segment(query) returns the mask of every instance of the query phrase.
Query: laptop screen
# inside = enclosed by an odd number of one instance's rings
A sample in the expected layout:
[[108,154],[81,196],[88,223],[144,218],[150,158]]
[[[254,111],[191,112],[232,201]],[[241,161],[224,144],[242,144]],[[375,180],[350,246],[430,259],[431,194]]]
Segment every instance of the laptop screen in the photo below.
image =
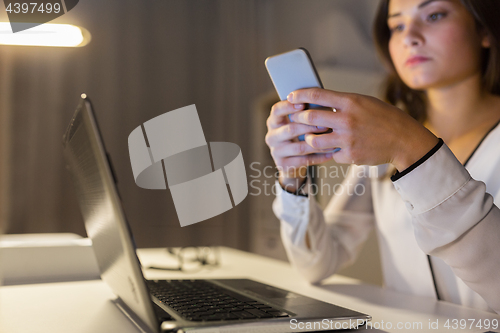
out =
[[90,101],[82,94],[83,99],[76,110],[63,138],[64,153],[74,185],[88,236],[92,240],[94,250],[101,274],[102,279],[107,283],[125,306],[132,310],[152,331],[158,331],[159,327],[152,308],[152,302],[146,287],[129,228],[125,218],[108,160],[92,108]]

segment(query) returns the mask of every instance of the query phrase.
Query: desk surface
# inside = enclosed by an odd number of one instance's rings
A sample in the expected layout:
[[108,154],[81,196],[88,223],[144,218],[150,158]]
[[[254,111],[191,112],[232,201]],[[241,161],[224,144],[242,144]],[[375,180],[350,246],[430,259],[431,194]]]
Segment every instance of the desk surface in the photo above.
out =
[[[169,272],[154,270],[144,270],[147,279],[208,278],[225,278],[246,277],[292,291],[372,315],[373,332],[485,332],[490,330],[477,327],[470,327],[473,319],[475,326],[480,319],[482,325],[485,319],[500,321],[500,315],[467,308],[444,302],[438,302],[433,299],[400,294],[375,286],[363,284],[357,280],[336,275],[319,286],[310,285],[299,277],[287,263],[232,249],[222,247],[221,256],[221,266],[215,269],[204,269],[195,273]],[[0,333],[33,332],[58,332],[86,333],[115,332],[132,333],[139,332],[115,306],[111,301],[114,296],[105,284],[99,280],[8,286],[0,287]],[[172,265],[171,259],[163,249],[139,249],[138,253],[143,265]],[[467,323],[466,329],[460,329],[460,320]],[[406,329],[397,329],[398,325],[406,325]],[[458,320],[455,330],[453,319]],[[500,329],[489,329],[494,332],[500,332]],[[450,319],[448,329],[444,324]],[[436,322],[439,328],[434,329]],[[433,323],[432,329],[428,324]]]

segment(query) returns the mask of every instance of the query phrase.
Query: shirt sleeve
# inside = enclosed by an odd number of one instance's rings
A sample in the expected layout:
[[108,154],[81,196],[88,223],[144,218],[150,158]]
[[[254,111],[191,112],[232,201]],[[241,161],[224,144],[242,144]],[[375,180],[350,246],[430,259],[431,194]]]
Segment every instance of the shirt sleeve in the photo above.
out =
[[416,162],[412,164],[412,165],[401,172],[397,171],[391,178],[393,182],[399,179],[413,170],[427,160],[439,150],[444,143],[444,142],[440,137],[439,140],[437,144],[425,155]]
[[426,253],[441,258],[453,269],[454,273],[483,298],[494,311],[500,314],[500,209],[494,205],[492,196],[486,192],[486,186],[483,182],[472,179],[465,167],[459,162],[448,147],[444,144],[434,154],[403,177],[394,182],[394,186],[404,201],[411,215],[416,239],[420,247]]
[[[273,210],[281,222],[281,237],[289,259],[295,269],[311,283],[317,282],[330,276],[355,260],[374,225],[374,216],[368,167],[355,166],[353,165],[340,187],[336,188],[335,194],[325,210],[323,211],[312,194],[307,197],[295,195],[284,191],[277,182],[277,196],[273,204]],[[305,189],[305,193],[314,193],[315,188],[309,179]],[[310,250],[305,243],[306,233],[309,234]]]

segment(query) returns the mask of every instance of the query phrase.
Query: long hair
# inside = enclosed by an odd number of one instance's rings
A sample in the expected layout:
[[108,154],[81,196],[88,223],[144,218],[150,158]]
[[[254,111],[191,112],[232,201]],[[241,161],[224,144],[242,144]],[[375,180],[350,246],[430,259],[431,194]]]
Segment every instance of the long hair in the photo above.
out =
[[[391,34],[387,24],[388,14],[389,0],[381,0],[374,23],[373,33],[376,47],[380,58],[388,71],[383,97],[389,103],[397,106],[407,112],[410,116],[423,123],[426,118],[426,97],[424,92],[412,89],[405,84],[398,75],[391,59],[388,46]],[[500,19],[500,0],[460,0],[465,7],[474,18],[478,29],[481,29],[489,35],[491,46],[483,51],[481,64],[483,89],[495,95],[500,95]]]

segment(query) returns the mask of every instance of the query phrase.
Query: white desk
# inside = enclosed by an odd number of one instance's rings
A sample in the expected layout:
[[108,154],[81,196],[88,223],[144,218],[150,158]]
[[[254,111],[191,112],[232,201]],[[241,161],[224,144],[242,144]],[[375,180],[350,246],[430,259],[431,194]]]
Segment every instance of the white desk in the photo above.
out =
[[[372,323],[381,330],[372,329],[371,332],[485,332],[489,330],[474,328],[460,329],[444,328],[447,319],[500,320],[500,316],[431,299],[399,294],[374,286],[362,284],[356,280],[336,275],[320,286],[312,286],[302,280],[287,263],[228,248],[222,248],[221,254],[222,264],[218,269],[204,269],[196,273],[166,272],[154,270],[144,271],[147,279],[207,278],[224,278],[247,277],[282,288],[287,289],[328,302],[369,314],[373,317]],[[115,306],[111,301],[115,297],[101,280],[8,286],[0,287],[0,333],[48,332],[97,333],[121,332],[125,333],[138,331]],[[140,249],[138,253],[143,264],[171,265],[164,249]],[[398,329],[394,327],[399,323],[405,324],[422,323],[421,328],[409,329]],[[438,329],[428,329],[429,321],[436,322],[440,325]],[[391,330],[387,328],[389,322],[394,326]],[[490,331],[500,332],[500,328]]]

